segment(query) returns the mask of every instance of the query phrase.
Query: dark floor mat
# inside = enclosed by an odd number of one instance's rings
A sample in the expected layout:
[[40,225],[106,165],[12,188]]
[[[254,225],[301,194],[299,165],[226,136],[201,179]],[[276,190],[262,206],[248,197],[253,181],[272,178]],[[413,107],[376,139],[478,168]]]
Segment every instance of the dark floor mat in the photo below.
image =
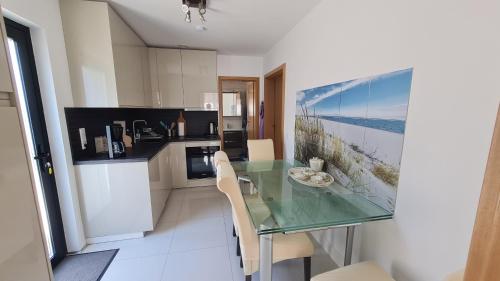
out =
[[69,255],[63,259],[63,260],[54,270],[55,281],[99,281],[102,277],[118,252],[118,250],[106,250],[108,251],[103,251],[88,253]]

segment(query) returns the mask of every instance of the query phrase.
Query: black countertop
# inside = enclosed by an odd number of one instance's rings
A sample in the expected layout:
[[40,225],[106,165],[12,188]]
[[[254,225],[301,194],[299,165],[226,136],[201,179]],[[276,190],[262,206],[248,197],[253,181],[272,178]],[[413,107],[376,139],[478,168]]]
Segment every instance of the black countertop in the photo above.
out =
[[77,159],[73,159],[73,165],[99,164],[120,163],[141,162],[150,161],[153,157],[170,143],[175,142],[211,141],[216,141],[220,140],[220,136],[186,136],[182,137],[168,138],[157,141],[149,141],[137,143],[132,147],[126,149],[126,155],[123,157],[110,159],[107,152],[103,153],[97,153],[91,156],[85,156]]

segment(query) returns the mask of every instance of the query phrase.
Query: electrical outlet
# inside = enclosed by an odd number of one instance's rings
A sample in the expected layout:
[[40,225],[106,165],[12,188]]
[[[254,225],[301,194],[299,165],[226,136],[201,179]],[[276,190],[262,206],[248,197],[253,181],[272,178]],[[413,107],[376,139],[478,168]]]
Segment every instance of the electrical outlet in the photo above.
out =
[[81,147],[82,150],[86,150],[87,148],[87,140],[85,128],[79,128],[79,133],[80,137]]

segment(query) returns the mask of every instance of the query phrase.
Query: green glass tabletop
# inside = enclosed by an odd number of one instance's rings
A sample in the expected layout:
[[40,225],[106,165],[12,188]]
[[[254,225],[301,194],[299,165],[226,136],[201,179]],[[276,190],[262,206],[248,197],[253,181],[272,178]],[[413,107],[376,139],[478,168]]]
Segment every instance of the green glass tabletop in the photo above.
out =
[[324,228],[356,224],[364,222],[388,219],[392,218],[392,213],[376,205],[361,195],[354,193],[335,182],[327,187],[311,187],[299,183],[288,176],[288,170],[293,167],[300,167],[305,165],[297,161],[288,162],[280,160],[274,161],[238,162],[231,163],[236,173],[241,177],[246,178],[253,184],[242,189],[246,205],[254,225],[258,234],[301,232]]

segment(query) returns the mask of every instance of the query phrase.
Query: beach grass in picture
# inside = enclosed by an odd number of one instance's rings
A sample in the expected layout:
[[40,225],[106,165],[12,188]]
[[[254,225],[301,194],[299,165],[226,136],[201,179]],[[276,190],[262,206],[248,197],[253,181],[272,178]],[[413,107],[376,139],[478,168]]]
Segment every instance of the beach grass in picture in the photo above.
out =
[[295,159],[307,164],[310,158],[317,157],[326,160],[324,169],[334,177],[336,181],[354,192],[359,193],[378,205],[392,211],[394,210],[399,177],[400,164],[405,130],[406,120],[412,77],[412,69],[406,69],[385,74],[338,83],[297,92],[295,126]]

